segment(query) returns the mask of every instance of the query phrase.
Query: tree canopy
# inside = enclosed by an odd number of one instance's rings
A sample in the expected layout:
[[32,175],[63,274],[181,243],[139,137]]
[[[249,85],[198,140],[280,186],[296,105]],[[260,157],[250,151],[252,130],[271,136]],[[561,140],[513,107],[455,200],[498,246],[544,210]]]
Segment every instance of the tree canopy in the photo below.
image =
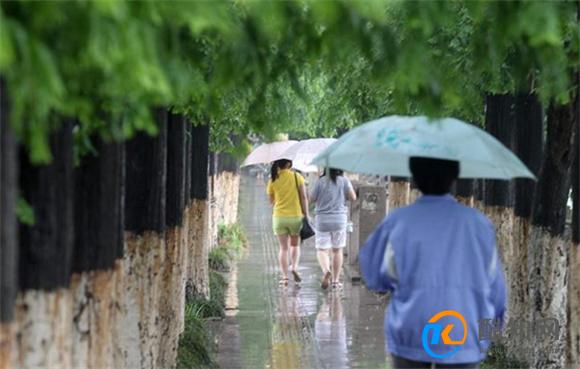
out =
[[568,102],[573,87],[572,72],[578,68],[579,52],[578,4],[567,2],[402,2],[296,1],[274,2],[231,1],[205,2],[133,2],[114,0],[87,2],[5,2],[0,5],[0,74],[6,82],[13,129],[37,164],[51,160],[46,138],[63,117],[77,119],[75,134],[79,155],[92,151],[91,139],[96,133],[109,140],[127,139],[140,129],[155,134],[156,126],[150,111],[160,105],[188,115],[194,124],[211,124],[213,149],[231,148],[231,137],[258,133],[270,137],[279,132],[294,132],[297,136],[335,135],[362,121],[388,114],[452,115],[476,122],[481,121],[484,93],[535,91],[546,101]]

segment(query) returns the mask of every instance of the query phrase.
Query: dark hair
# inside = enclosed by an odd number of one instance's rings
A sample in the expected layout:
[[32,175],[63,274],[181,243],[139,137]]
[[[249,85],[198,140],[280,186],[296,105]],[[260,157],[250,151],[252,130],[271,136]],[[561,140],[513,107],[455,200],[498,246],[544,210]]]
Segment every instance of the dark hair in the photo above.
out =
[[[335,183],[338,176],[342,176],[344,172],[342,170],[334,168],[328,168],[329,174],[330,174],[330,178],[334,184]],[[321,177],[325,176],[326,175],[326,171],[325,169]]]
[[280,159],[273,162],[271,168],[271,180],[274,181],[278,178],[278,172],[280,168],[283,168],[287,166],[287,164],[292,164],[292,161],[285,159]]
[[458,178],[460,166],[458,161],[437,159],[422,157],[411,157],[409,160],[409,167],[413,177],[413,180],[419,189],[423,194],[442,195],[450,192],[453,182]]

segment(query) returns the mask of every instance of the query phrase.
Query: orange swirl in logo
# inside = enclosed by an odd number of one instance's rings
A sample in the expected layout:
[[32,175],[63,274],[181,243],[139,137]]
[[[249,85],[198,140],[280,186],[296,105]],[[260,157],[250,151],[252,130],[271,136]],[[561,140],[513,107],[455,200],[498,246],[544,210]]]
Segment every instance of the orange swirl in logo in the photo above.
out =
[[459,345],[464,344],[467,338],[467,324],[463,316],[459,313],[453,310],[445,310],[438,313],[432,317],[429,321],[429,323],[434,323],[443,317],[448,316],[452,316],[460,320],[463,326],[463,336],[461,340],[457,341],[452,340],[449,335],[454,326],[455,325],[451,323],[446,326],[442,332],[441,335],[442,340],[445,345]]

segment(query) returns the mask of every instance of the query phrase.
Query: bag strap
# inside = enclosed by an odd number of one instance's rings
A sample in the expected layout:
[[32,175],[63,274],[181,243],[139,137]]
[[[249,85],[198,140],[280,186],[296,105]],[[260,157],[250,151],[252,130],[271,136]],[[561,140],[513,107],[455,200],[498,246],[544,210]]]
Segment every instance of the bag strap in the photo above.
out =
[[297,179],[297,174],[298,173],[294,172],[294,176],[295,180],[297,193],[299,200],[300,205],[300,209],[304,216],[302,200],[300,194],[300,192],[299,187]]

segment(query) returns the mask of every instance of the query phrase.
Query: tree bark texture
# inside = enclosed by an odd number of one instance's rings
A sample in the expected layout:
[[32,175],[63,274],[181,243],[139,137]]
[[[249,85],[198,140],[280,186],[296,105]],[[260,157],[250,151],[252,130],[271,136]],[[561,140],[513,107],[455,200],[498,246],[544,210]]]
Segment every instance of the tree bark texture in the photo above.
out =
[[421,196],[421,192],[420,191],[413,181],[411,179],[410,183],[410,187],[408,204],[412,204],[413,203]]
[[19,285],[21,290],[37,289],[52,290],[69,285],[71,272],[74,240],[73,201],[74,197],[72,121],[64,119],[59,130],[50,136],[50,147],[53,158],[51,164],[39,166],[30,164],[27,153],[21,150],[20,185],[21,193],[34,210],[35,220],[34,225],[20,225]]
[[545,154],[543,159],[532,212],[532,226],[528,251],[529,292],[530,300],[530,319],[553,318],[558,320],[561,328],[557,337],[534,337],[534,353],[530,361],[533,367],[552,369],[564,367],[566,359],[567,335],[567,315],[566,311],[567,301],[569,254],[570,243],[563,238],[565,223],[565,210],[570,187],[570,171],[574,156],[573,144],[575,139],[575,123],[577,106],[572,103],[564,106],[551,105],[548,110],[547,137]]
[[467,206],[474,207],[474,180],[470,179],[458,179],[454,186],[454,192],[456,197],[459,202]]
[[99,154],[84,157],[75,172],[75,244],[73,272],[80,272],[101,269],[113,269],[116,260],[122,257],[123,253],[124,212],[123,205],[125,174],[125,152],[123,143],[115,142],[104,142],[101,138],[96,138],[95,148]]
[[240,164],[236,158],[232,154],[226,153],[218,153],[217,171],[220,173],[227,172],[235,173],[239,173],[239,166]]
[[171,113],[168,114],[167,142],[167,184],[166,199],[167,207],[166,222],[168,227],[174,227],[182,224],[186,200],[185,186],[186,184],[186,151],[187,147],[186,138],[186,124],[184,116]]
[[398,177],[391,177],[388,183],[387,211],[387,214],[391,212],[395,209],[405,206],[409,204],[410,196],[410,183],[408,178]]
[[[486,180],[484,190],[484,213],[490,218],[494,225],[496,230],[496,240],[497,246],[501,255],[509,287],[513,281],[511,273],[513,260],[512,256],[513,244],[513,205],[514,201],[513,194],[513,187],[510,181],[492,180]],[[514,96],[505,94],[503,95],[487,95],[486,100],[485,129],[507,147],[513,150],[514,144],[513,134],[515,126],[513,112]]]
[[164,278],[163,268],[166,258],[165,228],[166,224],[167,132],[167,110],[157,108],[154,112],[158,130],[157,136],[152,137],[141,133],[126,143],[126,174],[125,207],[126,214],[125,229],[125,257],[122,274],[125,282],[125,296],[120,306],[122,318],[115,328],[117,334],[121,339],[118,349],[123,357],[125,367],[153,368],[157,365],[161,351],[162,321],[174,318],[159,314],[166,309],[165,305],[173,303],[163,299],[167,284]]
[[572,195],[573,199],[572,218],[572,240],[570,260],[569,306],[568,310],[569,316],[568,365],[570,367],[580,367],[580,120],[578,114],[576,117],[576,131],[575,160],[572,171]]
[[163,109],[157,109],[155,113],[159,131],[158,135],[153,137],[141,132],[126,143],[126,177],[125,200],[125,230],[138,235],[142,234],[146,231],[152,231],[160,233],[164,230],[166,217],[166,198],[167,152],[167,112]]
[[[0,323],[0,368],[129,368],[143,368],[170,367],[174,365],[179,335],[183,329],[184,294],[187,241],[187,228],[175,227],[165,230],[166,168],[166,111],[159,110],[157,115],[159,134],[156,138],[143,135],[128,143],[127,162],[123,161],[123,144],[96,142],[97,156],[83,158],[74,173],[72,167],[72,147],[71,122],[65,122],[66,129],[56,132],[50,140],[54,160],[50,165],[37,167],[29,164],[22,152],[20,180],[22,194],[35,210],[36,222],[32,227],[21,226],[21,249],[20,267],[36,277],[23,280],[14,308],[14,321],[8,325]],[[123,206],[133,216],[123,223]],[[3,135],[1,161],[7,160]],[[123,243],[119,240],[123,233],[123,224],[127,225]],[[123,188],[123,173],[130,177]],[[153,204],[144,207],[141,201]],[[180,188],[184,195],[190,192]]]
[[20,290],[15,305],[16,319],[13,334],[10,338],[12,345],[12,353],[8,367],[13,367],[14,360],[18,362],[20,367],[70,367],[70,356],[60,357],[59,353],[70,352],[72,345],[72,339],[69,334],[72,323],[72,298],[69,290],[74,244],[74,193],[72,120],[63,120],[58,130],[52,133],[49,139],[52,161],[47,165],[31,165],[26,151],[20,150],[20,171],[19,180],[21,193],[33,209],[35,221],[33,225],[20,224],[19,286]]
[[209,162],[209,127],[205,125],[191,127],[192,150],[191,161],[191,184],[190,199],[207,200],[208,198],[208,184]]
[[208,256],[210,240],[210,217],[208,176],[209,172],[209,128],[206,124],[191,127],[191,136],[192,140],[191,151],[191,190],[190,195],[191,201],[189,211],[189,224],[190,260],[188,264],[187,298],[199,297],[204,298],[209,298],[209,273]]
[[189,126],[184,115],[169,113],[168,119],[167,188],[167,229],[165,233],[165,257],[161,270],[164,285],[161,289],[161,299],[170,303],[161,304],[160,318],[160,346],[166,349],[160,350],[157,362],[157,367],[163,367],[168,363],[176,362],[178,340],[173,334],[183,331],[183,319],[185,299],[186,266],[188,225],[185,210],[189,191],[186,187],[188,183],[188,154],[190,149],[188,136]]
[[0,342],[0,369],[9,368],[14,344],[14,308],[18,287],[18,224],[16,212],[18,193],[18,146],[10,127],[10,120],[9,103],[4,80],[0,78],[0,216]]
[[[513,261],[510,265],[510,273],[511,277],[509,301],[510,309],[510,315],[516,317],[526,317],[529,303],[528,288],[528,247],[531,225],[531,215],[536,181],[529,179],[515,179],[514,213],[513,240],[513,250],[510,257]],[[541,104],[536,95],[532,94],[521,94],[516,96],[514,107],[515,129],[515,143],[514,152],[533,173],[538,176],[542,160],[544,141],[543,135],[544,127],[544,114]],[[522,340],[513,340],[514,343]]]
[[[18,194],[18,146],[10,127],[10,120],[9,103],[4,81],[0,78],[0,198],[0,297],[0,323],[13,321],[14,315],[14,304],[18,287],[18,223],[16,213],[16,209]],[[0,356],[2,353],[2,346],[0,340]]]

